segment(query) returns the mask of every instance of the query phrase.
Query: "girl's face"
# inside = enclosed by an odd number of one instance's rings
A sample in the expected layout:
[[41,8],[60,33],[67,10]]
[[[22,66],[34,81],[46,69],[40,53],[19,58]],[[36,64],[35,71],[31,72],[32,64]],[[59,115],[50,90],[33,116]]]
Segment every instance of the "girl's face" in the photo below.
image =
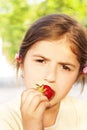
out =
[[51,101],[51,102],[53,105],[57,103],[63,98],[65,97],[65,96],[69,91],[72,87],[72,86],[77,79],[79,72],[80,64],[77,59],[76,55],[72,52],[70,48],[70,44],[65,40],[60,40],[56,41],[40,41],[33,45],[29,50],[26,55],[23,66],[22,67],[23,74],[24,78],[25,86],[28,88],[35,88],[36,84],[43,85],[41,84],[46,84],[50,86],[55,92],[55,96]]

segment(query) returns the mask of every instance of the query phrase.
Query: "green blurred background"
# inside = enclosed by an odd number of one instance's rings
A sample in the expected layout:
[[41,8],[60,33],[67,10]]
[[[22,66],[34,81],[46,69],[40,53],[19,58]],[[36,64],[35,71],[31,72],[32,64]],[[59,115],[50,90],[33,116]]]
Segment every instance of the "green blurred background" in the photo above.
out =
[[72,16],[84,25],[87,26],[87,0],[38,0],[40,1],[36,0],[0,0],[0,37],[2,38],[3,42],[3,51],[6,56],[7,60],[11,63],[13,63],[14,57],[18,50],[19,46],[20,45],[22,40],[24,36],[26,31],[31,23],[33,22],[38,18],[44,15],[52,13],[64,13],[68,14]]

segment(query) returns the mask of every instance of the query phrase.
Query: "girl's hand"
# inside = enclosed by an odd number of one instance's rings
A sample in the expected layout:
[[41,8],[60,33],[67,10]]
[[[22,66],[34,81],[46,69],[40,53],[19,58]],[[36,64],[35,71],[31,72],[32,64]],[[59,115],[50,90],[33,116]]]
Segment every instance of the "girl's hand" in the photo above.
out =
[[44,130],[43,120],[44,114],[44,110],[45,112],[46,108],[50,107],[50,104],[46,96],[45,96],[40,92],[39,92],[35,89],[31,88],[31,89],[26,90],[22,93],[21,98],[21,107],[20,107],[22,118],[23,126],[24,130]]

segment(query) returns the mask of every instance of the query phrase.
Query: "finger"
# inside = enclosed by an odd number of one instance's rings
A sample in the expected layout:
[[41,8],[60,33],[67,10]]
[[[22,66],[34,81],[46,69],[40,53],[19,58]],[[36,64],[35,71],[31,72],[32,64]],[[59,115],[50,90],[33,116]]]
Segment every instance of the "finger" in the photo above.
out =
[[34,95],[34,97],[33,97],[31,102],[29,106],[30,107],[30,111],[33,111],[31,112],[35,111],[36,111],[36,110],[39,106],[41,102],[45,101],[49,102],[48,101],[47,97],[41,94],[37,94],[39,95]]
[[[37,118],[40,119],[42,114],[44,111],[50,105],[48,105],[49,103],[46,102],[50,102],[48,101],[47,97],[44,96],[42,95],[35,95],[35,96],[33,96],[32,100],[31,100],[31,103],[30,103],[29,104],[27,102],[24,104],[22,113],[24,116],[27,116],[27,117],[33,117],[33,118]],[[42,102],[44,103],[42,104]],[[40,109],[38,109],[40,107]],[[41,104],[42,104],[42,105]],[[41,109],[41,110],[40,109]],[[39,111],[40,110],[40,111]]]
[[44,100],[46,101],[41,102],[38,107],[36,111],[37,114],[39,118],[43,118],[43,113],[44,115],[45,110],[51,107],[51,103],[50,105],[49,101]]
[[[29,91],[26,95],[25,101],[23,98],[23,101],[20,102],[22,102],[20,108],[21,110],[25,111],[29,110],[29,109],[31,105],[30,106],[31,102],[35,99],[34,97],[38,95],[38,96],[43,94],[35,90],[31,91]],[[34,109],[34,106],[33,107]]]
[[[21,94],[21,104],[24,104],[24,102],[26,101],[27,98],[30,95],[31,92],[31,96],[34,92],[38,92],[38,91],[36,91],[36,89],[35,88],[29,88],[29,89],[23,91],[23,93]],[[40,92],[39,93],[40,93]]]
[[25,102],[26,99],[29,94],[29,92],[33,92],[34,90],[30,88],[31,89],[27,89],[23,91],[21,95],[21,99],[22,103]]

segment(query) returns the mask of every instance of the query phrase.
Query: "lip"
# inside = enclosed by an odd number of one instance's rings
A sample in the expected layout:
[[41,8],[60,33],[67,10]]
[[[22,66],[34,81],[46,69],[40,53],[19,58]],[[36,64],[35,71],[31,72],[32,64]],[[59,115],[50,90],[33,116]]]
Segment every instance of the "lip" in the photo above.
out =
[[48,85],[41,84],[43,85],[36,84],[37,88],[38,91],[42,93],[44,94],[42,95],[44,95],[50,100],[54,97],[55,93],[55,91]]
[[54,91],[56,90],[52,89],[55,87],[51,87],[53,86],[45,83],[39,83],[41,84],[37,83],[36,82],[35,86],[40,86],[45,85],[50,86],[50,88]]

